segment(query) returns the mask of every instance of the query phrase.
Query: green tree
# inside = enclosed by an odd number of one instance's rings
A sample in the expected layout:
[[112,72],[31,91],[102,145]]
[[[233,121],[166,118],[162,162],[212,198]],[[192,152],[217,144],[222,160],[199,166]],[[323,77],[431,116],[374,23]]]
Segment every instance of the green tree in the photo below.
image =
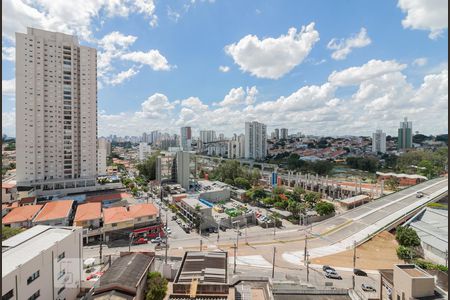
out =
[[288,200],[287,210],[292,213],[292,215],[296,218],[301,214],[299,213],[303,213],[307,210],[306,209],[305,205],[296,201],[290,200],[289,202]]
[[131,191],[133,196],[137,196],[138,195],[138,191],[139,191],[137,187],[135,186],[131,188]]
[[420,245],[420,239],[414,229],[409,227],[398,227],[396,233],[396,239],[399,243],[401,245],[407,247],[415,247]]
[[317,192],[307,192],[304,196],[304,200],[306,201],[309,206],[310,207],[314,207],[317,202],[321,199],[321,194]]
[[242,189],[250,189],[251,187],[251,186],[250,182],[246,179],[241,177],[237,177],[236,179],[235,177],[234,184],[235,186]]
[[431,179],[437,176],[437,169],[433,164],[431,161],[427,160],[423,160],[418,163],[419,174],[420,174],[427,177],[429,179]]
[[15,228],[7,227],[2,225],[2,241],[3,241],[25,230],[26,229],[20,228]]
[[385,183],[389,190],[393,191],[397,191],[399,186],[400,181],[399,180],[398,178],[393,177],[389,179],[385,182]]
[[414,250],[410,247],[407,247],[400,245],[397,249],[396,251],[399,258],[405,260],[409,260],[415,258],[415,254]]
[[276,195],[284,194],[286,190],[284,187],[276,186],[278,187],[273,188],[273,194]]
[[303,188],[299,187],[295,187],[292,194],[292,199],[294,199],[296,201],[300,202],[302,197],[306,192]]
[[252,191],[252,199],[257,200],[257,199],[261,199],[265,197],[266,197],[267,194],[265,190],[261,188],[256,187],[258,188],[253,188]]
[[146,300],[163,300],[165,297],[167,292],[168,286],[167,288],[168,283],[166,279],[162,277],[160,273],[158,272],[149,272],[147,278],[147,289],[148,291],[146,295]]
[[322,201],[321,201],[317,203],[315,207],[315,211],[321,216],[328,215],[336,211],[334,205],[328,202]]

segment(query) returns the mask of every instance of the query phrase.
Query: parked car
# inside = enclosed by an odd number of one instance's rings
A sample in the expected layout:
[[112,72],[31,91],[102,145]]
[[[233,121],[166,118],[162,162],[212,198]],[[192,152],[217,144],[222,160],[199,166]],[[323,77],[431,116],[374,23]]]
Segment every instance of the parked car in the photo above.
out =
[[148,240],[145,238],[139,238],[132,243],[136,245],[139,244],[144,244],[148,243]]
[[335,272],[336,270],[333,268],[327,265],[324,265],[322,269],[323,269],[324,272],[328,271],[326,270],[331,270]]
[[420,191],[416,193],[416,198],[422,198],[424,196],[423,192],[420,192]]
[[172,221],[177,220],[177,216],[175,215],[174,214],[171,218],[171,220],[174,220]]
[[354,269],[353,272],[355,275],[360,276],[368,276],[367,273],[362,270],[358,269]]
[[165,228],[165,231],[168,233],[166,234],[171,234],[172,232],[170,228]]
[[325,277],[332,279],[335,279],[342,280],[342,277],[338,274],[335,272],[326,272],[325,275]]
[[161,237],[157,237],[153,239],[152,238],[151,243],[161,243],[163,241]]
[[376,292],[376,289],[371,286],[367,284],[364,284],[364,282],[361,286],[362,290],[368,292]]

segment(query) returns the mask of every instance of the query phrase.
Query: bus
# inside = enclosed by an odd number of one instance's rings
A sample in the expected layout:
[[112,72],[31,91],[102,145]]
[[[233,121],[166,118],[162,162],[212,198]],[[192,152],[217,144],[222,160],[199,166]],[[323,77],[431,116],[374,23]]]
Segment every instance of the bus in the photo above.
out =
[[153,239],[157,237],[161,237],[161,238],[165,237],[164,226],[163,222],[159,224],[155,225],[137,229],[133,230],[133,234],[135,238],[139,238],[141,237],[149,239]]

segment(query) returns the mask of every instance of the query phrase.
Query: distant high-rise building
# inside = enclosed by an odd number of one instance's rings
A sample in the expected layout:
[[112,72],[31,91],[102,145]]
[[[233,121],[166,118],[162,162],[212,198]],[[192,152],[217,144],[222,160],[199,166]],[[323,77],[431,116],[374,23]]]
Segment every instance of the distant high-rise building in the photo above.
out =
[[214,130],[201,130],[200,133],[200,142],[203,143],[208,143],[212,142],[216,140],[216,134]]
[[245,156],[245,136],[244,134],[240,134],[237,139],[239,143],[239,158],[244,158]]
[[99,138],[98,141],[98,147],[100,148],[104,148],[106,151],[106,155],[109,156],[111,155],[111,142],[104,138]]
[[149,136],[148,134],[144,132],[142,135],[141,142],[149,143]]
[[106,175],[107,173],[107,157],[111,155],[111,143],[107,140],[104,138],[100,138],[98,139],[97,148],[97,163],[98,175]]
[[278,128],[274,130],[275,135],[275,139],[279,140],[280,138],[280,132]]
[[281,128],[280,137],[282,139],[288,139],[288,129],[286,128]]
[[219,136],[219,141],[224,141],[225,139],[225,137],[223,133],[220,133]]
[[412,132],[412,122],[407,120],[406,116],[403,121],[405,122],[400,122],[400,127],[398,130],[398,149],[401,150],[412,148],[412,143],[413,139]]
[[80,46],[75,36],[31,28],[27,28],[27,33],[16,33],[16,60],[15,64],[16,82],[16,120],[17,186],[33,186],[38,194],[79,186],[95,186],[97,173],[97,52],[95,48]]
[[181,129],[180,136],[181,134],[180,142],[181,146],[184,151],[190,151],[191,149],[191,142],[192,138],[191,127],[182,127]]
[[266,157],[267,151],[267,140],[266,125],[264,124],[254,121],[252,122],[246,122],[245,125],[245,158],[250,159],[262,159]]
[[146,159],[151,153],[151,146],[146,143],[142,142],[139,145],[139,160],[142,161]]
[[386,133],[385,133],[381,130],[376,130],[372,137],[372,152],[379,153],[377,152],[385,153],[386,151]]
[[155,145],[160,141],[161,137],[161,133],[158,131],[152,131],[150,134],[149,143],[152,143],[150,144]]
[[184,189],[188,190],[190,185],[190,178],[191,170],[190,166],[191,162],[191,152],[183,151],[178,151],[176,154],[176,165],[177,183],[181,185]]

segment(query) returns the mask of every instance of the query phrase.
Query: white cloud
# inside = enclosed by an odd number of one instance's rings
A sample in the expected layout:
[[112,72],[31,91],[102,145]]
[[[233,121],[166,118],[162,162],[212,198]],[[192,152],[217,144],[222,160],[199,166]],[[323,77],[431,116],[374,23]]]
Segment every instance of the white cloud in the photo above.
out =
[[6,0],[2,2],[3,6],[2,13],[2,35],[14,42],[14,36],[15,32],[26,32],[26,27],[34,27],[46,30],[62,32],[69,34],[75,34],[80,38],[87,41],[93,41],[91,28],[92,20],[100,15],[104,11],[107,17],[113,17],[115,16],[126,17],[131,13],[139,13],[153,20],[155,9],[154,0],[111,0],[78,1],[26,0]]
[[235,63],[239,65],[242,71],[248,72],[257,77],[262,78],[277,79],[289,72],[298,65],[307,57],[315,43],[319,40],[319,34],[314,28],[314,23],[310,23],[308,26],[302,26],[301,32],[297,33],[297,28],[290,28],[287,35],[282,35],[277,38],[265,38],[260,40],[256,35],[247,35],[236,43],[231,44],[225,47],[226,53],[232,57]]
[[2,60],[11,61],[15,61],[15,47],[2,47]]
[[430,31],[429,36],[430,39],[435,39],[441,36],[444,30],[448,28],[448,0],[398,0],[398,7],[407,15],[402,21],[403,28],[407,28]]
[[224,98],[225,99],[218,104],[220,106],[233,106],[245,104],[248,105],[254,104],[256,96],[258,93],[256,86],[252,86],[251,88],[247,87],[244,91],[243,87],[236,88],[232,88],[229,92]]
[[182,15],[178,12],[169,7],[167,7],[167,14],[168,18],[176,23],[177,21],[178,23],[178,21],[181,16]]
[[363,65],[359,67],[352,67],[338,72],[334,70],[328,79],[329,82],[337,86],[343,86],[356,85],[366,80],[381,76],[385,74],[400,71],[407,67],[405,64],[400,64],[394,60],[387,61],[375,60],[371,60]]
[[14,96],[15,94],[15,79],[11,79],[9,80],[2,80],[2,95],[10,96]]
[[230,67],[228,66],[219,66],[219,71],[224,72],[222,73],[226,73],[230,71]]
[[371,40],[367,34],[367,30],[363,27],[357,35],[354,35],[349,38],[345,39],[338,40],[334,38],[328,43],[327,48],[333,50],[331,57],[336,60],[342,60],[346,58],[351,52],[353,48],[362,48],[367,46],[371,44]]
[[114,86],[120,84],[126,80],[127,80],[133,77],[139,73],[139,70],[138,70],[134,67],[131,68],[125,71],[123,71],[117,74],[115,77],[108,81],[108,83]]
[[167,59],[157,50],[152,49],[147,52],[138,51],[136,52],[130,52],[122,55],[120,59],[132,61],[138,63],[145,64],[149,66],[156,71],[164,70],[166,71],[172,68],[168,63]]
[[202,103],[202,101],[197,97],[190,97],[181,101],[181,106],[189,108],[195,110],[206,110],[208,109],[208,105]]
[[164,116],[175,107],[173,103],[170,103],[166,95],[159,93],[155,93],[146,100],[141,105],[142,110],[136,113],[137,116],[145,118],[149,118],[164,119]]
[[424,57],[420,58],[418,58],[414,60],[412,64],[413,66],[417,66],[421,67],[426,65],[428,61],[428,59]]

